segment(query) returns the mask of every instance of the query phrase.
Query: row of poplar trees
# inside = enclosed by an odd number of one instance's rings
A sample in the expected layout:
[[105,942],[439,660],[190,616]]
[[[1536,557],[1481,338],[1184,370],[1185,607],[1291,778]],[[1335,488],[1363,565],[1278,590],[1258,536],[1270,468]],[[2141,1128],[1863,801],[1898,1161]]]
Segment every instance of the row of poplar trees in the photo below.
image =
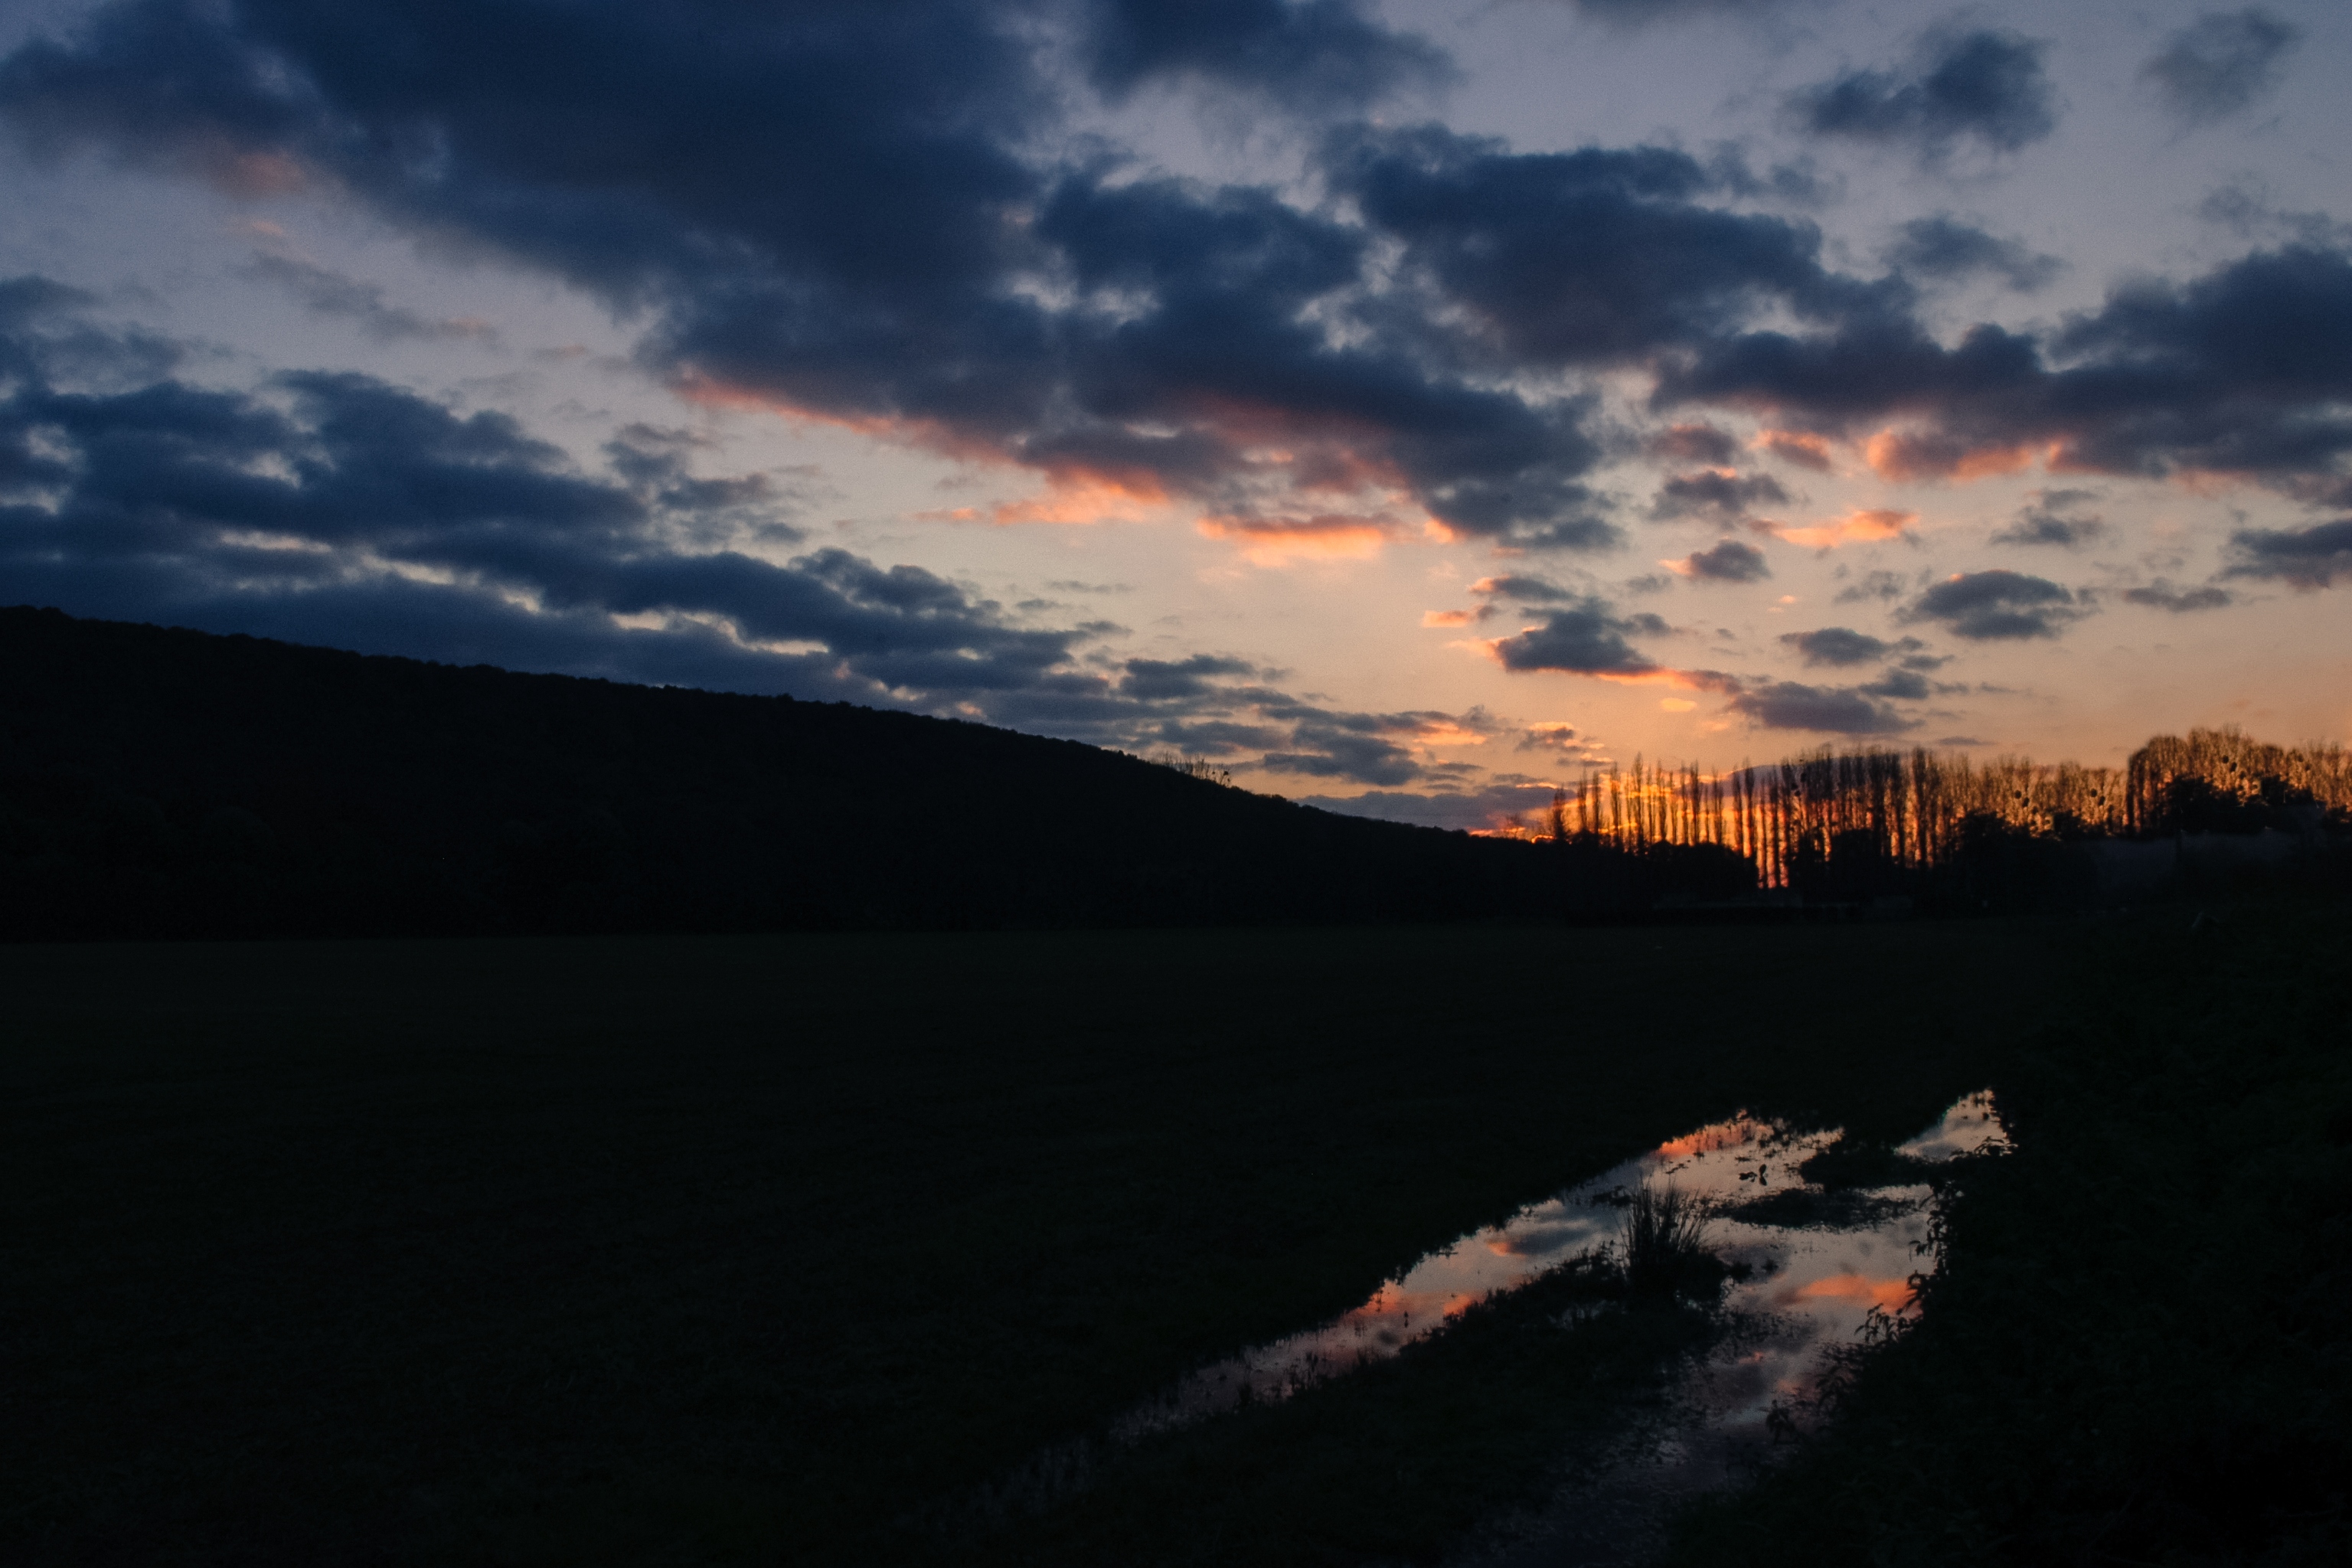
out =
[[2035,836],[2139,837],[2168,830],[2168,805],[2178,800],[2186,780],[2211,796],[2234,801],[2287,800],[2314,806],[2313,817],[2352,811],[2352,752],[2327,742],[2291,748],[2264,744],[2229,728],[2155,738],[2120,769],[2002,758],[1981,765],[1947,752],[1823,749],[1769,764],[1712,774],[1642,761],[1592,771],[1555,793],[1549,826],[1554,838],[1595,840],[1634,850],[1653,845],[1718,845],[1750,858],[1766,886],[1786,886],[1802,855],[1861,851],[1911,868],[1942,865],[1959,844],[1972,819]]

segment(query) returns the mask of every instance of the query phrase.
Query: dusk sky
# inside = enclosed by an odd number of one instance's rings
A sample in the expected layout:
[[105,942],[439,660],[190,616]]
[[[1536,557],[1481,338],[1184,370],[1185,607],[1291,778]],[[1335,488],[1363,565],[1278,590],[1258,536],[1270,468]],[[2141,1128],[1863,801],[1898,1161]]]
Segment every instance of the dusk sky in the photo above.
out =
[[1850,5],[1835,0],[1272,0],[567,5],[495,0],[10,0],[0,32],[0,602],[438,659],[908,708],[1228,767],[1248,787],[1445,826],[1485,826],[1606,758],[1727,767],[1834,741],[2116,763],[2153,732],[2229,722],[2286,743],[2352,733],[2352,11],[2340,3]]

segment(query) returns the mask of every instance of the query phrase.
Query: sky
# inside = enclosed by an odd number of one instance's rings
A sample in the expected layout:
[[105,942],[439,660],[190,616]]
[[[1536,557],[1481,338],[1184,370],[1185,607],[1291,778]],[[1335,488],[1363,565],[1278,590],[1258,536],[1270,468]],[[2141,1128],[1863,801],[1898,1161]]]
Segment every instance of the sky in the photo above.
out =
[[449,661],[897,707],[1229,767],[1240,784],[1372,816],[1479,829],[1543,807],[1555,783],[1634,756],[1714,770],[1834,742],[2116,764],[2152,734],[2225,722],[2285,743],[2352,733],[2352,11],[2333,3],[1852,5],[1837,0],[916,0],[561,4],[516,0],[11,0],[0,31],[0,602]]

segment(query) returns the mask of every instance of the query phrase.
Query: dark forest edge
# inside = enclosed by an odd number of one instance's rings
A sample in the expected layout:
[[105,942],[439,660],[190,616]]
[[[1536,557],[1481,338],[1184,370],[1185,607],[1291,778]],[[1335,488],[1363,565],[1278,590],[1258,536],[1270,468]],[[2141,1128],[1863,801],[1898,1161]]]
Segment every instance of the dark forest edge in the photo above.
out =
[[1550,919],[1727,919],[2069,909],[2247,879],[2341,884],[2352,861],[2352,769],[2339,747],[2267,748],[2221,731],[2151,742],[2126,774],[1883,752],[1822,753],[1717,777],[1635,765],[1580,780],[1528,842],[1347,817],[1225,786],[1211,769],[1166,766],[1070,742],[887,710],[441,665],[19,609],[0,610],[0,935],[12,940],[1314,923]]

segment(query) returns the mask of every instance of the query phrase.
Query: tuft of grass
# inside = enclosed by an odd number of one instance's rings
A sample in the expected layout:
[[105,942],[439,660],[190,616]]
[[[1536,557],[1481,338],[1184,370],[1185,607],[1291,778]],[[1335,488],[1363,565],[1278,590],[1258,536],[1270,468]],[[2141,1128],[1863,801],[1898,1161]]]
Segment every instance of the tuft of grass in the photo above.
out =
[[1621,1233],[1622,1258],[1627,1289],[1632,1296],[1654,1298],[1691,1289],[1704,1273],[1712,1284],[1717,1271],[1706,1267],[1714,1261],[1706,1247],[1706,1215],[1699,1201],[1670,1184],[1661,1186],[1645,1185],[1632,1196]]

